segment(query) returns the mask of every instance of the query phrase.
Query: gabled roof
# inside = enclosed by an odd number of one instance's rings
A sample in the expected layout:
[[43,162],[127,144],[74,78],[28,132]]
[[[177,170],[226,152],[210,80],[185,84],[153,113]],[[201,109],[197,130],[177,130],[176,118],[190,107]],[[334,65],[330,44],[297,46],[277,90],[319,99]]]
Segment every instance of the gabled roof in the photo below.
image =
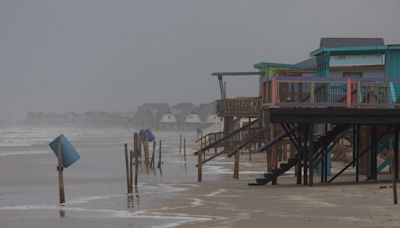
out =
[[213,115],[216,114],[216,104],[214,103],[210,103],[212,104],[200,104],[198,110],[199,115],[202,121],[206,121],[209,115]]
[[296,64],[295,65],[309,66],[313,68],[316,68],[317,65],[316,58],[314,57],[307,59]]
[[155,121],[159,121],[162,117],[169,109],[169,104],[165,103],[144,103],[138,107],[137,111],[133,119],[135,123],[136,122],[144,122]]
[[162,116],[167,112],[169,108],[169,104],[167,103],[146,103],[145,106],[147,106],[152,113],[154,117],[155,117],[157,121],[161,120]]
[[144,105],[140,105],[137,109],[137,110],[133,119],[133,122],[140,123],[153,122],[156,120],[155,117],[148,107],[149,106]]
[[173,114],[174,114],[177,121],[182,123],[185,122],[186,118],[189,114],[197,114],[198,112],[198,111],[195,105],[191,103],[179,103],[172,107],[171,106],[171,110]]
[[320,48],[328,48],[345,47],[366,46],[380,46],[384,45],[384,41],[383,38],[321,38],[320,43]]

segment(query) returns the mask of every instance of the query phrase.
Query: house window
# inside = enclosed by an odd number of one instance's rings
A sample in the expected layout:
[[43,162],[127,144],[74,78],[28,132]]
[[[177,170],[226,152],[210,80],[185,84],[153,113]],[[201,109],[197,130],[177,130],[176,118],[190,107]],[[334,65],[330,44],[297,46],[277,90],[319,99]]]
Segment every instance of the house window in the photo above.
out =
[[361,78],[362,76],[362,72],[343,72],[343,77],[357,78]]
[[171,118],[171,116],[169,114],[168,117],[169,121]]
[[335,56],[333,57],[337,60],[346,60],[347,58],[347,56],[345,55],[341,55],[337,56]]

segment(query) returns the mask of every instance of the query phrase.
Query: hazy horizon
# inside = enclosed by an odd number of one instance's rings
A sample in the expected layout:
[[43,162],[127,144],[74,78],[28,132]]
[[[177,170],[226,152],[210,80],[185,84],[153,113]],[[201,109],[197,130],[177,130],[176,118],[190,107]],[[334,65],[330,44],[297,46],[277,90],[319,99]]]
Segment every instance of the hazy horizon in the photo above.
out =
[[[66,112],[105,111],[134,111],[142,102],[190,102],[196,104],[210,102],[219,98],[218,83],[209,73],[217,71],[252,71],[254,63],[262,61],[293,63],[299,62],[309,57],[309,52],[318,48],[320,37],[383,37],[386,44],[400,43],[400,13],[400,1],[393,0],[377,1],[369,0],[335,1],[301,0],[293,1],[268,1],[254,0],[250,1],[228,0],[213,1],[209,0],[195,1],[173,0],[168,1],[98,0],[68,0],[2,0],[0,4],[0,78],[0,119],[12,115],[22,116],[29,111],[62,113]],[[228,96],[248,96],[257,94],[257,84],[255,78],[249,80],[236,78],[228,81]]]

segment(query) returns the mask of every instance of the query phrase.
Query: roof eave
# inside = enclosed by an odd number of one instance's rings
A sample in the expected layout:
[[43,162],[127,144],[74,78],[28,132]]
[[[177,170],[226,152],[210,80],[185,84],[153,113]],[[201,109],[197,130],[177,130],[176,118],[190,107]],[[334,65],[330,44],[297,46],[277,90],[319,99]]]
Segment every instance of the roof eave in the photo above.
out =
[[321,48],[314,51],[309,54],[312,56],[316,56],[324,52],[334,53],[338,54],[343,53],[378,53],[383,53],[387,50],[400,49],[400,45],[384,45],[380,46],[355,46],[347,47],[327,48]]
[[289,64],[279,63],[265,62],[261,62],[253,65],[254,68],[262,70],[265,69],[270,66],[285,67],[290,68],[307,69],[314,68],[311,66],[307,65]]

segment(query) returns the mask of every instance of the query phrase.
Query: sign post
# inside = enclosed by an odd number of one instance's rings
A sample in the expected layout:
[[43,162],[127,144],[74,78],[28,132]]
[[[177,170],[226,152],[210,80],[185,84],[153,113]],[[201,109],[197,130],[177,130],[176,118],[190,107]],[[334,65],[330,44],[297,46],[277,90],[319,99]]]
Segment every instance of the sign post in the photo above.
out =
[[59,196],[60,204],[64,204],[65,202],[64,180],[63,177],[63,169],[68,167],[75,162],[81,157],[72,145],[64,135],[60,135],[49,144],[50,147],[57,157],[58,161],[57,169],[58,173],[59,181]]
[[57,167],[59,179],[59,196],[60,204],[64,204],[65,202],[64,182],[63,177],[63,172],[62,157],[62,153],[61,140],[59,136],[57,139],[57,149],[58,165]]

